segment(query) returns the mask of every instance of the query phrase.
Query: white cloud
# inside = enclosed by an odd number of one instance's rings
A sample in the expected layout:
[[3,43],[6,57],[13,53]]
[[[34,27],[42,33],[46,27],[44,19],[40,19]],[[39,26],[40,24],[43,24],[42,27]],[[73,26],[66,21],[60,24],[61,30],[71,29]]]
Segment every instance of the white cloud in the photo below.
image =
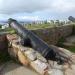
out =
[[52,1],[46,0],[5,0],[7,1],[3,0],[0,0],[0,13],[7,13],[7,14],[11,13],[24,12],[35,12],[35,11],[47,9],[49,6],[48,7],[49,4],[47,3]]
[[25,20],[36,21],[41,19],[37,16],[18,16],[20,17],[16,17],[20,20],[21,18],[21,20]]
[[0,13],[9,14],[21,12],[32,12],[46,10],[53,11],[57,11],[64,12],[71,11],[75,9],[75,0],[0,0]]
[[6,19],[10,17],[15,18],[13,17],[17,18],[16,17],[20,19],[20,18],[23,19],[33,19],[31,20],[35,19],[34,20],[40,19],[40,15],[41,17],[48,16],[46,17],[51,16],[57,16],[62,14],[62,16],[65,15],[69,15],[67,16],[72,15],[72,12],[74,15],[75,9],[75,0],[0,0],[0,19],[2,19],[6,18]]
[[75,1],[73,0],[59,0],[57,1],[52,3],[52,6],[55,11],[62,12],[62,13],[65,12],[71,11],[75,9]]

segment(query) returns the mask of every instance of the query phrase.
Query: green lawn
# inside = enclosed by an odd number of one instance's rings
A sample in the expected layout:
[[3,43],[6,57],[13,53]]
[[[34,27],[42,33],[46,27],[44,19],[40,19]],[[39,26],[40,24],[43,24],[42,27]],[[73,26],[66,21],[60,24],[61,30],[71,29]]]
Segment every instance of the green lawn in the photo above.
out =
[[0,29],[0,32],[6,32],[11,34],[15,33],[15,30],[11,28],[8,28],[4,29]]
[[42,29],[46,28],[50,28],[56,26],[53,24],[33,24],[31,25],[25,25],[24,27],[30,30]]

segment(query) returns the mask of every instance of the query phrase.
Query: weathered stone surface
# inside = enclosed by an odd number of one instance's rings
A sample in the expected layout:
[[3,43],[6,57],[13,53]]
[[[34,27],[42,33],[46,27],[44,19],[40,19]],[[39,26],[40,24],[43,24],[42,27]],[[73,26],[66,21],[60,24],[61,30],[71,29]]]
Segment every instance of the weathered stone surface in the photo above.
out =
[[[42,56],[40,55],[42,54],[40,54],[37,52],[36,51],[37,59],[33,60],[31,61],[27,61],[29,60],[26,54],[24,53],[27,51],[31,51],[29,50],[34,51],[34,49],[26,47],[24,47],[18,44],[14,41],[12,41],[13,51],[14,54],[15,53],[16,54],[20,61],[23,65],[28,65],[26,66],[30,65],[33,69],[36,69],[34,70],[40,73],[38,74],[42,74],[45,75],[43,74],[50,75],[75,75],[75,62],[74,64],[75,60],[75,54],[71,52],[66,49],[58,47],[51,45],[50,47],[59,52],[63,53],[64,55],[65,56],[71,59],[73,61],[70,63],[66,62],[65,64],[59,65],[58,66],[57,62],[49,60],[49,63],[46,62],[48,61]],[[43,62],[43,63],[47,63],[48,66],[48,68],[44,70],[40,68],[43,64],[39,65],[41,66],[36,65],[38,64],[34,62],[38,59],[39,60]],[[16,51],[14,51],[14,50],[18,50]]]
[[32,50],[29,50],[24,52],[27,57],[30,61],[33,61],[37,59],[37,57],[36,52]]
[[71,68],[69,68],[65,71],[65,75],[75,75],[75,65],[71,65]]
[[62,51],[63,52],[65,52],[63,53],[67,55],[68,56],[72,56],[70,55],[75,54],[73,53],[68,50],[64,48],[59,48],[61,47],[57,48]]
[[62,69],[65,70],[71,67],[70,66],[68,63],[64,63],[66,64],[62,65]]
[[51,75],[63,75],[63,72],[60,70],[56,69],[52,69],[52,71]]
[[59,52],[61,52],[65,54],[66,56],[70,56],[74,54],[75,53],[73,53],[68,50],[64,48],[59,47],[52,45],[50,47]]
[[73,35],[68,37],[67,36],[66,41],[71,43],[75,43],[75,35]]
[[38,59],[46,63],[47,61],[40,53],[36,52],[37,58]]
[[18,54],[17,48],[15,51],[13,48],[9,48],[8,51],[9,55],[12,57],[16,58],[17,56],[17,52]]
[[57,62],[56,61],[48,60],[49,63],[51,68],[54,69],[62,70],[62,65],[57,64]]
[[[58,42],[59,39],[60,39],[61,37],[67,37],[67,36],[70,36],[72,34],[72,31],[73,31],[73,25],[64,25],[64,26],[59,26],[59,27],[45,28],[45,29],[37,29],[37,30],[32,30],[34,33],[37,34],[39,37],[42,38],[45,42],[47,42],[48,44],[51,45],[51,44],[56,45],[57,42]],[[47,36],[45,37],[45,36]],[[48,37],[46,38],[46,37]]]
[[72,55],[71,56],[72,61],[75,65],[75,54],[74,54]]
[[8,33],[7,38],[9,41],[17,40],[19,37],[15,34],[9,34]]
[[39,74],[45,75],[46,72],[48,72],[48,67],[47,63],[41,62],[43,61],[36,59],[38,60],[36,60],[32,62],[31,61],[31,65],[35,71],[36,70]]
[[75,47],[75,44],[67,42],[65,42],[62,44],[66,47]]
[[69,47],[75,47],[75,35],[71,35],[73,36],[70,36],[66,38],[66,42],[63,43],[64,46]]
[[30,65],[29,64],[28,60],[27,59],[24,54],[20,51],[18,51],[18,58],[21,63],[26,66]]
[[0,63],[7,61],[8,61],[9,57],[8,50],[8,39],[6,38],[6,34],[0,34]]
[[8,41],[6,37],[6,35],[0,35],[0,52],[4,52],[2,53],[7,52],[8,48]]

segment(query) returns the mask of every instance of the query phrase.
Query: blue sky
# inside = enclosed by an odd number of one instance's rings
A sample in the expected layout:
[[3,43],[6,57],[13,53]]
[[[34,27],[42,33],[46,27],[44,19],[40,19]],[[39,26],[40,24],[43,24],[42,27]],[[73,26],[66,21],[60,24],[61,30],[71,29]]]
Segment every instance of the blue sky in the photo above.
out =
[[63,20],[68,18],[68,16],[74,16],[75,18],[75,0],[0,0],[0,20],[3,21],[1,20],[6,20],[11,17],[12,18],[19,20],[38,20],[53,19],[59,19]]

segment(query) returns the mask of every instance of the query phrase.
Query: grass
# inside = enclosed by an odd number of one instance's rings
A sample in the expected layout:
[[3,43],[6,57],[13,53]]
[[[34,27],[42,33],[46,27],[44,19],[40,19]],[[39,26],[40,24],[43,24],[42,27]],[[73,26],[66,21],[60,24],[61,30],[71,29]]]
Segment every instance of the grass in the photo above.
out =
[[16,33],[15,32],[15,30],[11,28],[7,28],[5,29],[0,29],[0,32],[6,32],[12,34]]
[[65,48],[69,50],[70,51],[75,53],[75,47],[67,47],[62,44],[65,42],[65,38],[61,37],[58,42],[57,45],[57,46]]
[[70,50],[70,51],[75,53],[75,47],[68,47],[70,48],[66,48],[69,50]]
[[[56,27],[56,25],[54,24],[50,24],[46,23],[48,24],[34,24],[24,25],[24,27],[30,30],[42,29],[47,28]],[[15,32],[15,30],[11,28],[7,28],[5,29],[0,29],[0,32],[7,32],[11,34],[14,34]],[[58,42],[57,45],[57,46],[65,48],[65,45],[64,47],[63,43],[65,40],[65,38],[61,37]],[[75,47],[70,47],[72,48],[66,48],[69,49],[71,51],[75,52]],[[40,34],[39,32],[38,36]]]
[[[24,25],[24,27],[30,30],[42,29],[47,28],[55,27],[55,25],[54,24],[50,24],[46,23],[48,24],[32,24]],[[4,29],[0,29],[0,32],[6,32],[11,34],[15,33],[15,30],[9,27],[9,28]]]
[[56,26],[53,24],[33,24],[31,25],[25,25],[24,27],[30,30],[42,29],[46,28],[50,28]]
[[60,47],[64,47],[63,43],[65,42],[65,38],[63,37],[61,37],[58,41],[58,43],[56,45]]

